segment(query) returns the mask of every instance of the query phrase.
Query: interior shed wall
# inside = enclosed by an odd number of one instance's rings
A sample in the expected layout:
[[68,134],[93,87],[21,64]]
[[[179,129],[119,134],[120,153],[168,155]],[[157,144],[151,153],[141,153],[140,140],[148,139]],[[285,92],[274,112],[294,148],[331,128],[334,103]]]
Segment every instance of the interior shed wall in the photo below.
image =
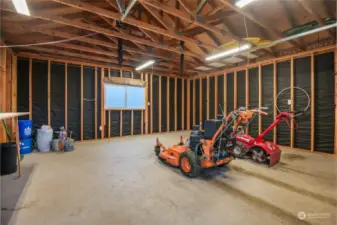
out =
[[[205,103],[204,88],[207,85],[199,85],[201,81],[203,84],[205,79],[211,80],[216,76],[217,84],[217,94],[216,98],[218,103],[224,102],[223,107],[227,113],[231,112],[236,105],[238,107],[247,105],[251,108],[262,106],[268,106],[268,116],[263,116],[257,117],[250,123],[248,133],[254,137],[264,130],[275,120],[278,113],[275,107],[297,110],[303,110],[303,106],[307,98],[293,87],[299,87],[305,90],[311,98],[311,104],[305,114],[296,118],[299,128],[295,129],[295,123],[290,122],[292,129],[285,122],[281,122],[278,127],[265,136],[266,141],[273,141],[280,145],[289,147],[333,154],[337,154],[336,146],[335,142],[336,138],[336,111],[335,107],[336,79],[334,75],[337,70],[336,50],[325,51],[323,52],[310,52],[287,57],[278,58],[235,68],[228,69],[219,74],[218,72],[191,79],[190,84],[195,84],[195,89],[190,89],[191,96],[195,99],[195,103],[189,106],[196,112],[190,112],[190,116],[196,115],[197,119],[206,112],[203,107],[199,107],[198,103]],[[287,99],[283,100],[275,101],[277,94],[285,88],[290,88]],[[288,98],[291,99],[291,92],[293,96],[292,106],[288,106]],[[210,108],[214,107],[212,101],[207,101],[207,107]],[[211,99],[212,94],[210,89],[205,88],[210,94]],[[203,115],[201,123],[205,118]]]

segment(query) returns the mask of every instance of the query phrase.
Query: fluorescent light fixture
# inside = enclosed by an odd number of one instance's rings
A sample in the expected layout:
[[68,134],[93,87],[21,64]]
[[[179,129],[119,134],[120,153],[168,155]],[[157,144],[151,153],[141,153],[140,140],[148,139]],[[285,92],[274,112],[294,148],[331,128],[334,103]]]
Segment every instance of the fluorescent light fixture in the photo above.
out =
[[209,56],[206,59],[206,61],[209,61],[220,58],[230,56],[237,53],[247,50],[251,48],[251,45],[250,44],[247,44],[240,46],[236,48],[235,48],[222,52]]
[[138,71],[143,69],[155,63],[155,61],[153,60],[151,60],[139,66],[134,70],[137,70]]
[[240,8],[242,8],[254,1],[256,0],[240,0],[236,2],[235,5]]
[[28,16],[30,16],[30,14],[26,0],[12,0],[12,1],[17,12],[17,13],[22,14]]

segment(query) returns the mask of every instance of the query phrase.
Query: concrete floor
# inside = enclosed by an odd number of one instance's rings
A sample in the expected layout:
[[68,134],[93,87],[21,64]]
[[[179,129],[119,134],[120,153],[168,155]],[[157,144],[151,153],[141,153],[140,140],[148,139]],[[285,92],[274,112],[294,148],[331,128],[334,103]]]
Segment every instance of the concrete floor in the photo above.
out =
[[[190,179],[182,176],[179,170],[163,164],[157,159],[152,151],[157,135],[120,138],[112,140],[77,143],[75,152],[69,153],[35,153],[26,157],[23,162],[24,166],[34,165],[34,169],[17,205],[11,220],[10,225],[78,225],[107,224],[130,225],[199,224],[225,225],[238,224],[265,225],[292,224],[337,224],[337,180],[337,158],[284,149],[281,163],[272,168],[243,160],[234,160],[227,168],[207,170],[200,179]],[[178,142],[180,135],[187,135],[186,131],[159,135],[162,142],[166,145]],[[298,220],[298,212],[304,212],[306,219]]]

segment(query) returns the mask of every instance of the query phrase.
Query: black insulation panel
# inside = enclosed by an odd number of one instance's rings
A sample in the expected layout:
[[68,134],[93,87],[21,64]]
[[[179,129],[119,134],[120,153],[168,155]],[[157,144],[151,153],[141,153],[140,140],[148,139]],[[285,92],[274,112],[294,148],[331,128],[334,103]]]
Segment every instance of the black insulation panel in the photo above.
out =
[[50,88],[51,96],[50,109],[51,117],[50,115],[51,121],[51,127],[55,130],[59,130],[60,127],[65,126],[65,64],[57,63],[51,63]]
[[[17,111],[20,112],[29,112],[29,60],[24,58],[18,58],[17,63]],[[24,120],[28,120],[29,119],[29,115],[24,116],[20,117],[20,119]]]
[[[335,113],[334,106],[335,108],[334,95],[335,95],[334,88],[335,81],[334,74],[334,54],[332,51],[331,53],[323,54],[315,56],[315,151],[324,152],[334,154],[334,136],[335,134],[334,129],[336,121],[335,120]],[[302,121],[299,121],[299,125],[301,126]]]
[[[268,116],[261,116],[262,122],[262,132],[266,129],[273,123],[274,119],[274,99],[273,94],[274,90],[273,86],[274,80],[273,76],[274,74],[274,66],[272,63],[271,65],[267,65],[262,67],[261,70],[262,74],[262,106],[267,107],[269,109],[264,111],[268,112]],[[273,141],[273,130],[266,135],[264,139],[267,141]]]
[[[120,111],[118,110],[113,110],[111,111],[110,112],[110,137],[115,137],[120,136],[121,131],[120,128]],[[124,123],[123,125],[124,128]],[[124,122],[124,120],[122,121]]]
[[142,113],[141,112],[143,111],[139,110],[134,110],[133,113],[133,133],[134,135],[139,134],[141,134],[141,117]]
[[104,135],[105,138],[109,138],[109,135],[108,130],[110,125],[109,124],[109,120],[110,112],[108,111],[104,111],[105,120]]
[[203,79],[202,80],[202,121],[203,123],[206,119],[207,121],[207,103],[208,105],[207,98],[207,94],[208,90],[207,85],[207,79],[205,78]]
[[176,90],[175,89],[175,79],[173,78],[169,78],[169,84],[170,82],[169,91],[169,95],[170,107],[169,111],[170,115],[169,129],[170,131],[174,131],[175,129],[175,113],[174,100],[175,94],[174,94]]
[[130,110],[123,110],[122,113],[122,120],[123,118],[122,125],[122,136],[126,136],[131,135],[131,115],[132,111]]
[[162,76],[161,79],[161,132],[166,132],[167,130],[167,86],[168,78],[164,76]]
[[227,106],[227,114],[234,110],[234,73],[231,73],[227,74]]
[[151,117],[151,112],[150,114],[152,105],[153,104],[149,101],[151,101],[151,91],[152,87],[151,80],[151,75],[149,74],[147,75],[148,81],[148,94],[147,92],[148,96],[148,102],[149,104],[147,105],[148,109],[148,133],[151,133],[151,122],[152,124]]
[[141,74],[139,73],[134,72],[133,75],[133,79],[141,79]]
[[246,107],[246,71],[241,71],[237,72],[237,106],[240,107]]
[[129,71],[122,71],[122,77],[125,78],[132,78],[132,73]]
[[67,86],[68,118],[68,130],[69,132],[73,132],[72,137],[76,140],[80,140],[81,128],[81,123],[80,125],[81,117],[81,100],[80,102],[81,96],[81,70],[80,66],[72,65],[68,65],[67,68]]
[[[284,89],[290,87],[291,83],[290,82],[291,69],[291,65],[290,61],[284,61],[286,62],[281,62],[277,64],[277,91],[278,93],[282,91]],[[277,127],[277,144],[285,146],[290,146],[290,129],[288,126],[285,122],[281,122]],[[280,109],[284,109],[289,108],[288,105],[288,99],[290,99],[290,92],[283,92],[286,94],[281,96],[283,97],[277,100],[277,105]]]
[[83,139],[86,140],[94,139],[95,137],[95,68],[91,67],[83,67]]
[[193,99],[194,81],[192,80],[188,81],[190,82],[190,91],[189,95],[190,101],[190,113],[189,117],[190,123],[190,129],[192,129],[193,125],[193,115],[194,113],[192,112],[196,111],[196,108],[193,108]]
[[209,118],[212,119],[216,117],[215,112],[215,77],[210,77],[209,80],[210,84],[209,82]]
[[[217,97],[218,99],[218,114],[221,114],[223,109],[224,110],[225,110],[224,107],[224,89],[225,91],[224,84],[224,75],[220,75],[217,77],[218,81],[217,83],[218,89]],[[221,105],[221,109],[220,110],[219,105]]]
[[33,127],[39,128],[43,125],[48,125],[48,61],[33,60],[32,65],[32,113]]
[[110,77],[121,77],[120,70],[112,70],[111,68],[110,73]]
[[152,110],[153,116],[152,120],[153,124],[153,133],[159,132],[159,95],[159,76],[153,75],[152,94]]
[[[249,108],[254,108],[259,107],[259,85],[258,72],[258,68],[253,68],[248,70],[249,76]],[[255,137],[259,134],[258,129],[258,125],[259,119],[260,118],[256,117],[249,123],[249,134]]]
[[196,79],[195,82],[195,109],[194,107],[195,113],[195,118],[196,116],[195,121],[196,125],[200,125],[201,121],[200,114],[200,79]]
[[109,70],[108,69],[104,69],[104,77],[109,77]]
[[97,138],[99,139],[103,138],[101,136],[101,132],[100,128],[102,125],[101,121],[102,117],[101,112],[101,68],[98,68],[97,71],[97,78],[96,76],[97,82],[97,94],[96,98],[97,104]]
[[[294,83],[295,87],[299,87],[303,89],[311,96],[311,78],[310,80],[311,72],[311,57],[298,58],[294,60]],[[294,129],[294,148],[300,148],[310,150],[311,146],[311,113],[310,108],[305,114],[298,118],[299,125],[298,129]],[[294,110],[304,110],[308,103],[307,95],[301,91],[294,89]]]
[[182,130],[182,115],[183,117],[182,112],[182,81],[181,79],[177,79],[177,105],[176,103],[177,107],[177,130]]
[[187,111],[189,94],[187,88],[188,80],[186,79],[184,79],[184,106],[183,104],[184,110],[184,129],[187,130],[188,130],[187,124],[188,124],[189,115],[187,115]]

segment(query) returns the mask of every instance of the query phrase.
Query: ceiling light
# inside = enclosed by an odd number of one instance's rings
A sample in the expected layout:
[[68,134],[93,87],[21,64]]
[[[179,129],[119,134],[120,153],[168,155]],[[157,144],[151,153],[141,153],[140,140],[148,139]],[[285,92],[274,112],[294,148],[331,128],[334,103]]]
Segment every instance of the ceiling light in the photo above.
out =
[[229,56],[243,51],[247,50],[251,48],[251,45],[250,44],[246,44],[241,46],[240,46],[236,48],[235,48],[222,52],[206,57],[206,61],[210,61],[216,59]]
[[254,1],[256,0],[238,0],[235,4],[237,7],[242,8]]
[[151,60],[139,66],[134,70],[137,70],[138,71],[143,69],[155,63],[155,61],[153,60]]
[[17,13],[22,14],[28,16],[30,16],[30,14],[27,4],[26,0],[12,0],[12,1],[17,12]]

